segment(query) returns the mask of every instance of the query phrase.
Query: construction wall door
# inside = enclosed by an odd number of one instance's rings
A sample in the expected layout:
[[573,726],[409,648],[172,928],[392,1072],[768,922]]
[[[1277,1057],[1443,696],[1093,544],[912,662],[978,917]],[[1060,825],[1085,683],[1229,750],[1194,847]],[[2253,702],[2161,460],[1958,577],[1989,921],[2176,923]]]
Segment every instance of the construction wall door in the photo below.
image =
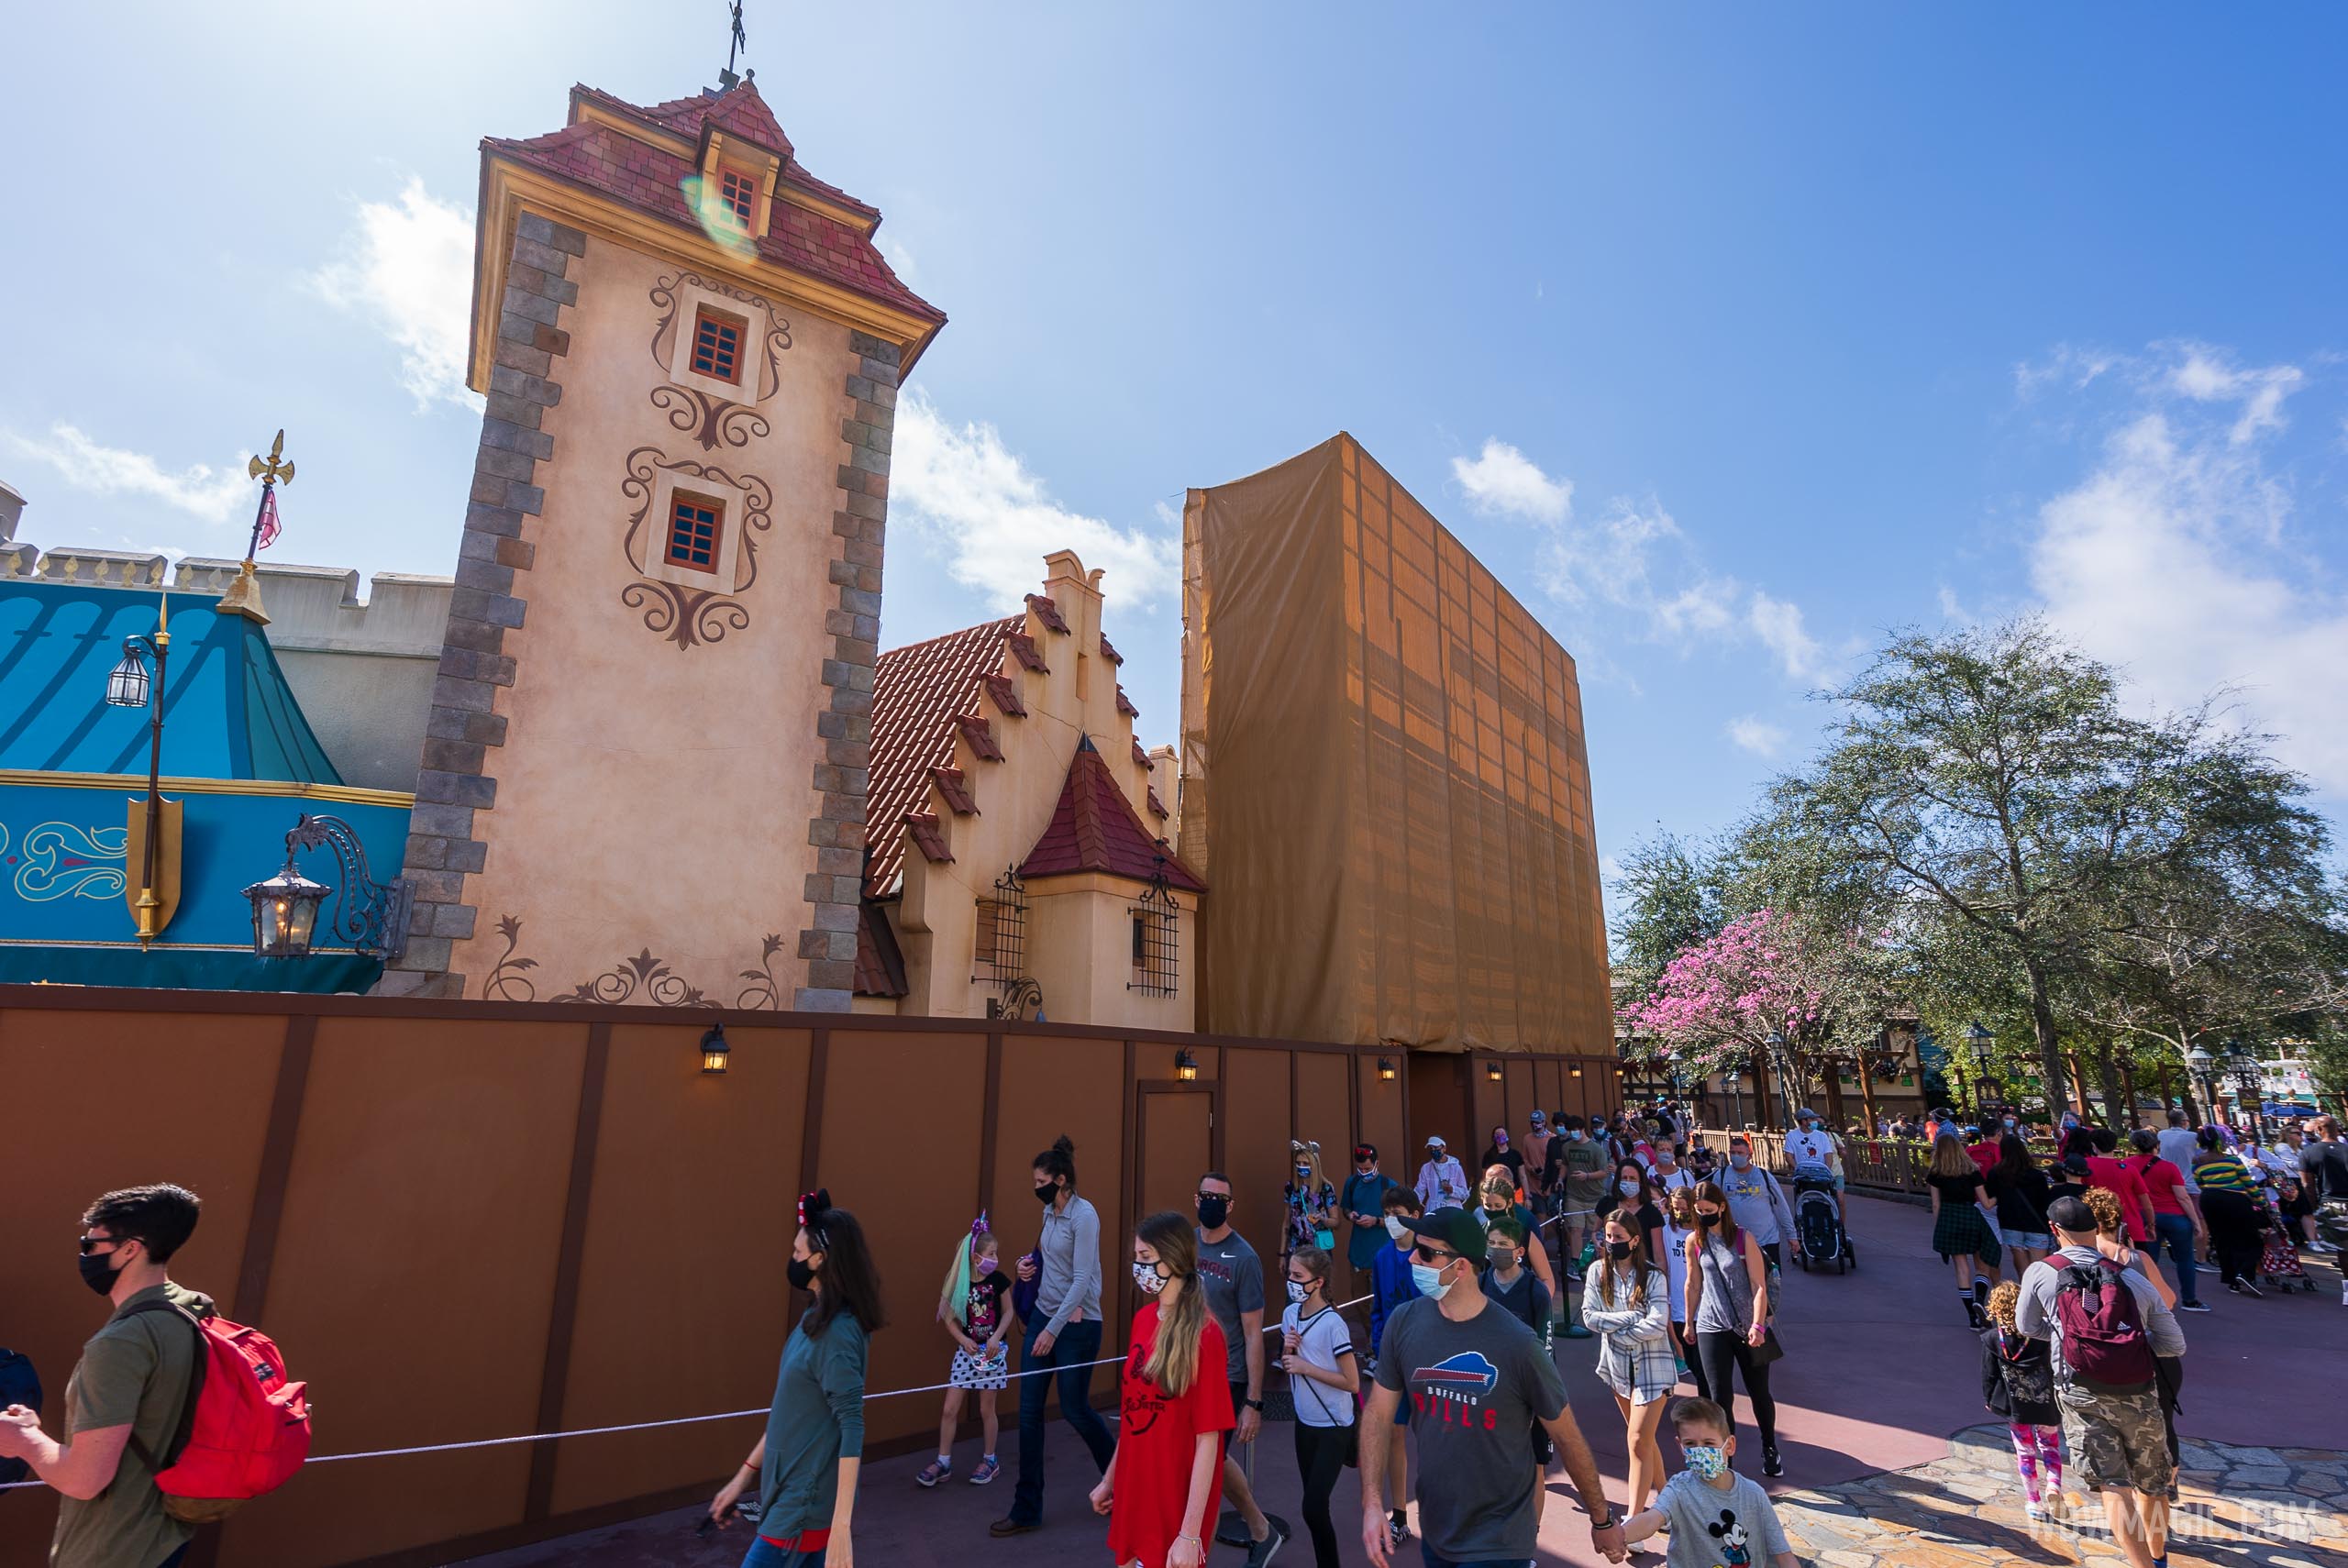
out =
[[1475,1166],[1489,1136],[1488,1129],[1479,1135],[1469,1083],[1470,1059],[1464,1054],[1413,1053],[1407,1055],[1410,1146],[1404,1162],[1389,1162],[1388,1172],[1401,1181],[1414,1182],[1421,1164],[1426,1159],[1425,1141],[1430,1135],[1445,1138],[1449,1154],[1459,1160],[1472,1185],[1478,1174]]
[[[1214,1166],[1212,1155],[1213,1120],[1217,1096],[1212,1084],[1178,1086],[1145,1085],[1139,1088],[1138,1135],[1132,1167],[1135,1185],[1133,1212],[1136,1219],[1166,1209],[1191,1214],[1199,1176]],[[1125,1257],[1127,1238],[1115,1238],[1115,1245],[1104,1248],[1114,1257]]]

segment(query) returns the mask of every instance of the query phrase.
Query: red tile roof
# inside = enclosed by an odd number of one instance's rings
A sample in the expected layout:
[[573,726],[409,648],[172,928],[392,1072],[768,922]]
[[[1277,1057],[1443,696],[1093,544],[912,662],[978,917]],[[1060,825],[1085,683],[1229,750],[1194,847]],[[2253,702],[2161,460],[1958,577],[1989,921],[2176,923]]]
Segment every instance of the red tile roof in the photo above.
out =
[[1025,602],[1036,616],[1040,624],[1049,630],[1058,634],[1069,634],[1070,629],[1054,601],[1044,595],[1031,593],[1025,596]]
[[1116,707],[1121,713],[1130,718],[1139,717],[1140,711],[1131,701],[1120,684],[1116,690]]
[[993,734],[991,721],[980,715],[964,713],[954,720],[963,738],[969,742],[974,754],[982,760],[997,762],[1003,760],[1003,754]]
[[1028,710],[1018,695],[1014,682],[1007,676],[997,674],[980,677],[981,682],[988,696],[1001,712],[1008,716],[1026,717]]
[[983,677],[1001,673],[1005,646],[1024,624],[1016,615],[880,654],[876,666],[867,808],[869,857],[866,886],[868,897],[893,894],[903,868],[905,815],[926,808],[932,785],[930,768],[953,767],[957,718],[977,712]]
[[1111,663],[1121,666],[1124,661],[1123,657],[1113,646],[1103,634],[1099,637],[1100,652]]
[[1023,668],[1033,673],[1048,673],[1048,668],[1033,638],[1021,630],[1009,635],[1003,639]]
[[962,770],[957,767],[934,767],[929,770],[930,778],[951,810],[958,814],[977,814],[979,810],[976,801],[966,785]]
[[853,981],[856,995],[902,998],[909,993],[902,952],[882,906],[868,900],[861,907]]
[[1131,740],[1133,759],[1146,769],[1151,766],[1149,757],[1136,736]]
[[[525,139],[484,138],[482,149],[604,193],[644,212],[690,228],[700,226],[687,205],[680,183],[698,171],[691,161],[597,122],[582,120],[548,135]],[[756,243],[760,257],[942,325],[946,315],[903,285],[874,246],[868,230],[781,200],[772,204],[769,234]],[[643,108],[581,85],[573,96],[590,98],[626,116],[681,135],[698,137],[705,122],[769,149],[783,158],[783,182],[878,219],[878,211],[805,173],[754,85],[747,82],[729,90]]]
[[1168,818],[1170,814],[1161,801],[1154,788],[1146,789],[1147,809],[1161,819]]
[[913,842],[929,861],[939,864],[951,864],[955,859],[946,843],[939,820],[932,812],[907,812],[903,822]]
[[1019,870],[1023,878],[1097,871],[1146,882],[1162,871],[1168,887],[1203,893],[1206,885],[1142,822],[1088,736],[1080,741],[1054,814]]

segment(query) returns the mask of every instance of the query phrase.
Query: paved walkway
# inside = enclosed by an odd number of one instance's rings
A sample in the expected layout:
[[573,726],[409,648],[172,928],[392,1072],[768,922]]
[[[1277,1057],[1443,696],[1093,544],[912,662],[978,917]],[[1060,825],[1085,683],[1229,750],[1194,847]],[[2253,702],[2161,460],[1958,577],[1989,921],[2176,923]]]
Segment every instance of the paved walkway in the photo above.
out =
[[[1789,1271],[1778,1326],[1789,1354],[1772,1370],[1787,1477],[1773,1485],[1810,1560],[1838,1568],[1961,1568],[1988,1562],[2053,1565],[2110,1560],[2097,1507],[2082,1507],[2079,1529],[2026,1529],[2001,1427],[1979,1436],[1978,1352],[1946,1266],[1930,1253],[1927,1211],[1893,1202],[1854,1198],[1849,1208],[1859,1267],[1844,1276]],[[2182,1320],[2190,1343],[2178,1427],[2187,1441],[2185,1504],[2207,1508],[2210,1539],[2181,1540],[2172,1561],[2245,1568],[2343,1568],[2348,1543],[2340,1481],[2348,1440],[2348,1317],[2336,1268],[2310,1262],[2317,1292],[2254,1301],[2217,1291],[2214,1275],[2199,1276],[2217,1310]],[[911,1484],[919,1455],[874,1463],[865,1473],[858,1517],[858,1558],[895,1567],[1102,1568],[1104,1527],[1083,1504],[1094,1473],[1075,1440],[1056,1424],[1050,1441],[1046,1529],[1004,1543],[990,1539],[985,1526],[1008,1509],[1012,1476],[983,1489],[957,1481],[925,1494]],[[744,1531],[698,1539],[686,1510],[474,1561],[484,1568],[733,1568],[744,1551]],[[1558,1342],[1577,1416],[1620,1503],[1626,1467],[1620,1419],[1589,1369],[1588,1342]],[[1299,1493],[1290,1428],[1276,1423],[1257,1448],[1258,1490],[1272,1511],[1294,1521]],[[1542,1533],[1542,1563],[1596,1564],[1582,1517],[1559,1482]],[[1348,1524],[1359,1518],[1357,1480],[1348,1471],[1332,1501],[1347,1565],[1365,1561]],[[1740,1399],[1740,1469],[1758,1468],[1748,1409]],[[1279,1568],[1310,1568],[1312,1550],[1302,1536],[1279,1557]],[[2287,1497],[2310,1506],[2288,1519],[2275,1512]],[[2249,1539],[2217,1527],[2231,1519],[2254,1527]],[[1210,1562],[1235,1566],[1238,1551],[1216,1548]],[[2241,1509],[2253,1504],[2268,1510],[2243,1522]]]

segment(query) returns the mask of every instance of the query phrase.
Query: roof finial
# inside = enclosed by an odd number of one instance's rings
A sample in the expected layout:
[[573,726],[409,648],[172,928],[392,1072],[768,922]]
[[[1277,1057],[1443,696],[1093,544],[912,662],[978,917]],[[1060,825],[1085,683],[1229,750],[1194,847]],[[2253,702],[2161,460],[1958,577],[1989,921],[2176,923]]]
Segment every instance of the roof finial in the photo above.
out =
[[720,75],[721,90],[730,90],[743,79],[734,69],[737,52],[747,49],[747,40],[743,19],[743,0],[732,0],[729,50],[726,66]]

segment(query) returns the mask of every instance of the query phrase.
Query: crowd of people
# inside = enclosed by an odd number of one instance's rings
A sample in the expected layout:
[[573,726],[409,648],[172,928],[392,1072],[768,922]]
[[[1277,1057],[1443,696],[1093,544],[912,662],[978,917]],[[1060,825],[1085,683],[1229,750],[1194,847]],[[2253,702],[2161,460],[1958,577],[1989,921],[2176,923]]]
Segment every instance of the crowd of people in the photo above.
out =
[[[955,1243],[936,1306],[947,1366],[936,1453],[912,1479],[927,1489],[951,1480],[964,1412],[975,1403],[982,1440],[968,1485],[999,1476],[997,1396],[1019,1384],[1016,1481],[996,1537],[1028,1534],[1045,1522],[1047,1408],[1051,1391],[1099,1475],[1088,1493],[1119,1568],[1196,1568],[1228,1503],[1244,1528],[1248,1568],[1264,1568],[1289,1541],[1288,1526],[1262,1510],[1235,1452],[1260,1436],[1271,1368],[1284,1374],[1306,1529],[1318,1568],[1341,1562],[1334,1497],[1345,1469],[1357,1469],[1363,1551],[1384,1568],[1413,1536],[1404,1443],[1415,1441],[1418,1540],[1429,1568],[1531,1561],[1554,1465],[1561,1465],[1608,1560],[1667,1529],[1673,1568],[1792,1559],[1765,1490],[1736,1469],[1739,1386],[1758,1435],[1761,1475],[1783,1474],[1769,1382],[1783,1262],[1804,1245],[1780,1183],[1736,1134],[1719,1165],[1667,1106],[1593,1121],[1533,1113],[1522,1142],[1497,1126],[1474,1176],[1434,1136],[1412,1184],[1386,1177],[1375,1145],[1357,1144],[1342,1190],[1325,1178],[1318,1145],[1296,1143],[1278,1250],[1285,1299],[1268,1326],[1265,1262],[1232,1224],[1233,1181],[1202,1173],[1187,1212],[1151,1213],[1123,1242],[1140,1306],[1124,1338],[1113,1430],[1090,1397],[1102,1339],[1104,1237],[1067,1138],[1035,1156],[1035,1241],[1007,1270],[997,1229],[982,1215]],[[2029,1516],[2060,1518],[2066,1474],[2095,1490],[2130,1568],[2164,1568],[2186,1342],[2176,1312],[2203,1310],[2195,1278],[2205,1249],[2227,1286],[2255,1296],[2264,1227],[2293,1244],[2330,1249],[2304,1227],[2317,1205],[2348,1205],[2348,1146],[2329,1117],[2268,1148],[2214,1126],[2115,1133],[2065,1119],[2052,1162],[2036,1157],[2011,1118],[1983,1131],[1938,1117],[1930,1167],[1933,1248],[1948,1260],[1980,1349],[1983,1405],[2008,1423]],[[112,1309],[69,1382],[60,1439],[22,1404],[0,1412],[0,1451],[62,1495],[51,1562],[58,1568],[178,1568],[194,1530],[161,1491],[201,1347],[171,1321],[204,1322],[213,1308],[167,1273],[201,1214],[194,1194],[167,1184],[105,1194],[83,1215],[81,1275]],[[744,1568],[850,1568],[871,1337],[884,1326],[874,1250],[857,1219],[817,1190],[799,1200],[787,1274],[807,1304],[785,1339],[765,1431],[709,1505],[713,1524],[752,1523]],[[1623,1423],[1627,1508],[1614,1510],[1567,1397],[1558,1338],[1594,1341],[1581,1355]],[[1841,1195],[1842,1144],[1807,1110],[1785,1145],[1799,1183]],[[1330,1297],[1338,1257],[1369,1275],[1361,1325]]]

